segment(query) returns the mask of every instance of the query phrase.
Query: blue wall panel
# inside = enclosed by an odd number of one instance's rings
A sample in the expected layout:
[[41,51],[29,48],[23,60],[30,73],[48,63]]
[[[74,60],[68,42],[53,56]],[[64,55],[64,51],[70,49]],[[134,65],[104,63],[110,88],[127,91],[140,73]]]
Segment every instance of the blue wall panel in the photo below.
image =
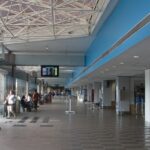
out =
[[[150,13],[150,0],[120,0],[118,4],[112,13],[107,19],[101,28],[98,32],[95,39],[89,48],[86,53],[85,64],[86,68],[87,67],[97,58],[110,48],[123,36],[130,30],[146,16]],[[100,61],[95,64],[82,74],[82,69],[77,70],[73,79],[71,80],[73,81],[77,80],[86,75],[110,60],[115,57],[116,57],[124,51],[133,46],[145,38],[149,36],[150,36],[150,25],[147,25],[129,38],[111,53]]]
[[111,48],[114,43],[118,40],[132,28],[145,16],[150,12],[150,0],[120,0],[117,6],[113,12],[106,21],[103,25],[103,26],[98,33],[96,38],[87,51],[85,65],[87,66],[91,63],[100,55],[106,51],[110,48]]

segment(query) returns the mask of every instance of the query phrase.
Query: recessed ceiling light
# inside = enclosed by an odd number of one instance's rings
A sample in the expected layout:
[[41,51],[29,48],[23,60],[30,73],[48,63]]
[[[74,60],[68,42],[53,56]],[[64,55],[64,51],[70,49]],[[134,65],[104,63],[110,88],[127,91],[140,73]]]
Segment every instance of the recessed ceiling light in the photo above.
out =
[[60,66],[59,67],[60,69],[64,69],[66,67]]
[[63,72],[73,72],[75,70],[68,69],[67,70],[63,70]]
[[121,65],[125,64],[123,63],[125,62],[120,62]]
[[136,55],[132,57],[134,57],[136,59],[140,57]]

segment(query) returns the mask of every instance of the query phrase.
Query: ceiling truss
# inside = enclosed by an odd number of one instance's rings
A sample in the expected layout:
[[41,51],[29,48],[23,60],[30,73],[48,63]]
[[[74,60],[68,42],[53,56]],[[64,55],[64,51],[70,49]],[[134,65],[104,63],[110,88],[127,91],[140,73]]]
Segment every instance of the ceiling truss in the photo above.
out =
[[0,42],[8,43],[21,42],[53,39],[60,38],[86,36],[90,34],[92,29],[95,25],[95,23],[98,18],[98,14],[104,11],[110,0],[0,0],[0,20],[1,40]]

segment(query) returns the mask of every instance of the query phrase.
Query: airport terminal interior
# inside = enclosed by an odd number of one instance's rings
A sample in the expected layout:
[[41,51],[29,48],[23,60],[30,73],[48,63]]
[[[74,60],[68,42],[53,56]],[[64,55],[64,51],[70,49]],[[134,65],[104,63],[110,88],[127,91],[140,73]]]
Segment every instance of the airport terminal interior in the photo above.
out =
[[150,0],[0,0],[0,150],[101,150],[150,150]]

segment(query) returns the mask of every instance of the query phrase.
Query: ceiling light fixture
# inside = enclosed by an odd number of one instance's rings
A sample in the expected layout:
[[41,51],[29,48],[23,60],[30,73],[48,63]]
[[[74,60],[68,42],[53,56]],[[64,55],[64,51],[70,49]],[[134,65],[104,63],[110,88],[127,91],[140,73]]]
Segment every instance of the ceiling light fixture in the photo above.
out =
[[68,69],[66,70],[62,70],[65,72],[73,72],[75,70]]
[[120,62],[121,65],[125,64],[123,63],[125,62]]
[[134,59],[138,59],[140,57],[136,55],[132,57],[136,58]]

